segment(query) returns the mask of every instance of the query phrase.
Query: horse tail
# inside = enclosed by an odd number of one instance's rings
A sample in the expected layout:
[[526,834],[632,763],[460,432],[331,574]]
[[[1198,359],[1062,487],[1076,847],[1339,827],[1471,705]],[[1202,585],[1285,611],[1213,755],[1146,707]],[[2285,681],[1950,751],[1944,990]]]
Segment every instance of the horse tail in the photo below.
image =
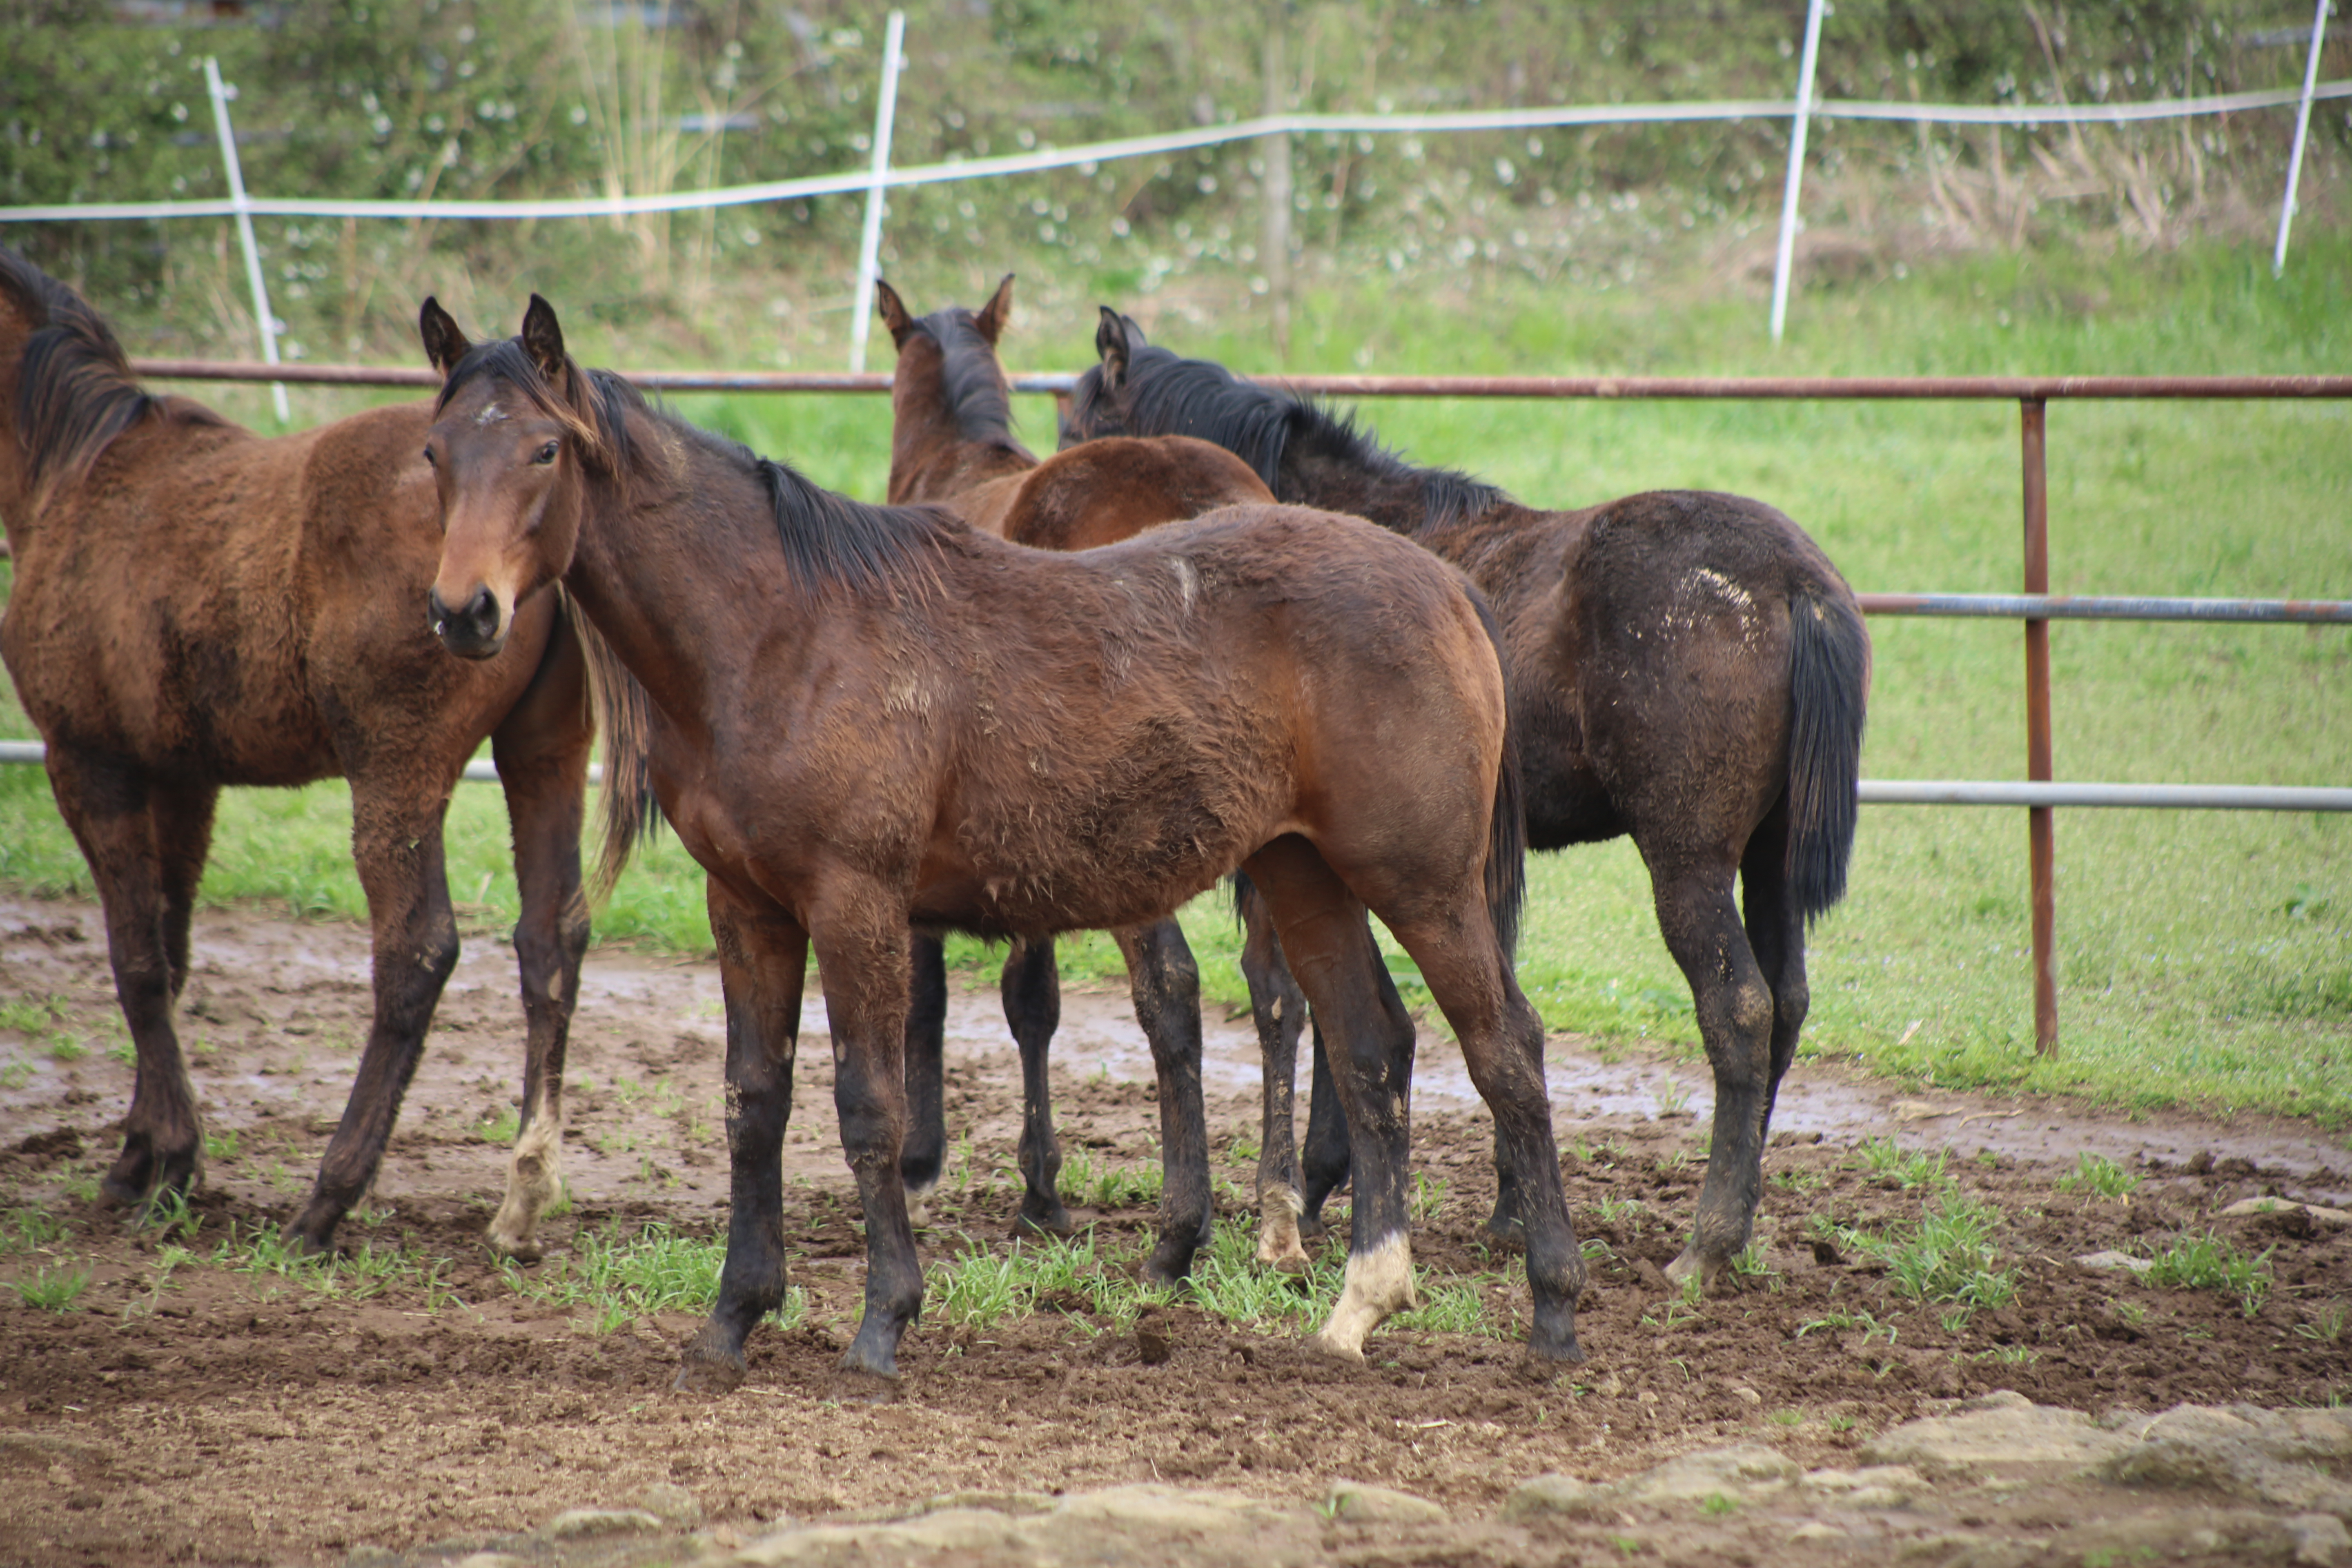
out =
[[1507,668],[1500,623],[1484,595],[1465,580],[1464,586],[1478,616],[1505,678],[1506,718],[1502,753],[1490,819],[1485,887],[1489,913],[1506,961],[1515,959],[1526,895],[1525,865],[1527,840],[1517,727],[1510,715]]
[[587,666],[604,753],[602,827],[596,871],[589,888],[593,902],[608,900],[639,838],[660,824],[659,809],[650,784],[650,734],[654,711],[649,693],[624,666],[604,636],[567,596],[562,609],[580,640]]
[[1809,922],[1843,898],[1856,823],[1860,754],[1871,668],[1871,644],[1855,601],[1834,584],[1817,583],[1801,588],[1790,600],[1790,722],[1787,795],[1789,831],[1784,865],[1790,895],[1801,916]]

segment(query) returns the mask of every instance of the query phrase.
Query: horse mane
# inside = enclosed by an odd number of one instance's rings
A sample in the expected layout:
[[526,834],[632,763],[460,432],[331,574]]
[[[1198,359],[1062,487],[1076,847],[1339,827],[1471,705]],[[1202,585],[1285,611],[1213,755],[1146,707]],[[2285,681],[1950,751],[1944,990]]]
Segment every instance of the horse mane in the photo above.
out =
[[478,379],[503,381],[529,398],[542,412],[562,424],[578,443],[589,471],[625,489],[630,479],[645,472],[652,459],[634,443],[626,422],[629,412],[652,412],[640,391],[612,372],[583,368],[566,356],[560,384],[548,377],[517,339],[499,339],[473,345],[449,372],[434,403],[436,418],[459,392]]
[[31,329],[20,354],[14,420],[16,439],[25,458],[26,489],[37,498],[47,488],[84,474],[115,439],[152,415],[166,415],[191,425],[224,426],[229,422],[199,405],[147,393],[134,379],[122,348],[103,319],[71,289],[43,272],[11,247],[0,244],[0,286]]
[[971,310],[961,307],[950,307],[918,320],[913,326],[937,342],[942,353],[942,396],[959,429],[970,440],[1000,444],[1024,456],[1030,456],[1013,435],[1013,412],[996,353],[981,332]]
[[[1414,466],[1358,426],[1354,413],[1244,380],[1215,362],[1182,358],[1164,348],[1148,344],[1131,353],[1125,390],[1135,434],[1185,434],[1227,447],[1252,466],[1269,488],[1281,494],[1279,473],[1286,456],[1292,454],[1360,469],[1381,479],[1417,482],[1423,489],[1424,526],[1439,526],[1477,516],[1505,499],[1501,490],[1454,469]],[[1074,418],[1081,418],[1101,395],[1099,365],[1080,377]]]

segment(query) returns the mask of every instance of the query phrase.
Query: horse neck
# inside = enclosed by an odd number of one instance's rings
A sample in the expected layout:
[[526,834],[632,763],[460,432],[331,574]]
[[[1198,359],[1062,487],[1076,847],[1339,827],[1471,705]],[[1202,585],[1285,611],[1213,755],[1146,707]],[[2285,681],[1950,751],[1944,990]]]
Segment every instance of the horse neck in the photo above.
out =
[[971,438],[952,428],[952,419],[928,417],[901,410],[894,420],[892,456],[887,499],[893,505],[948,501],[996,479],[1034,468],[1038,461],[1007,434],[986,438]]
[[605,480],[585,481],[578,541],[563,580],[571,594],[668,721],[685,734],[704,738],[740,700],[737,689],[749,670],[742,650],[770,642],[777,594],[791,592],[775,542],[769,500],[756,480],[647,426],[632,430],[639,449],[670,447],[658,471],[637,475],[625,490]]
[[1337,456],[1301,452],[1294,446],[1285,451],[1276,489],[1281,500],[1361,517],[1396,532],[1418,539],[1428,528],[1428,475],[1403,466],[1390,471]]

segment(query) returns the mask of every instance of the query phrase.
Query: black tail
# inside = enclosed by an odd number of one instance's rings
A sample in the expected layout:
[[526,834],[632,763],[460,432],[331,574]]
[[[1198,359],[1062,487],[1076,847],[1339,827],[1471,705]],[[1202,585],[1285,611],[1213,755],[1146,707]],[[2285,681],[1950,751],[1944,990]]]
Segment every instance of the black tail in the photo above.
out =
[[1813,588],[1791,598],[1790,695],[1792,706],[1788,795],[1790,826],[1785,865],[1789,893],[1808,922],[1843,897],[1856,823],[1859,762],[1871,668],[1871,646],[1858,609],[1850,595]]
[[[1508,682],[1506,676],[1507,717],[1502,756],[1491,817],[1485,885],[1490,915],[1506,960],[1515,959],[1526,894],[1525,864],[1527,847],[1517,727],[1509,718]],[[1500,624],[1483,595],[1465,581],[1465,584],[1501,668],[1507,670]]]

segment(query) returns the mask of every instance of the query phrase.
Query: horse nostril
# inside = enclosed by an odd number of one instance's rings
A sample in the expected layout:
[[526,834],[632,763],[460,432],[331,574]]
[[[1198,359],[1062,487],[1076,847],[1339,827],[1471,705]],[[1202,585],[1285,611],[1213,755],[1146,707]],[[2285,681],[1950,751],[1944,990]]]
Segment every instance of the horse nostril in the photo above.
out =
[[498,603],[494,595],[485,587],[478,591],[466,608],[465,616],[476,636],[486,640],[496,633],[499,622]]

